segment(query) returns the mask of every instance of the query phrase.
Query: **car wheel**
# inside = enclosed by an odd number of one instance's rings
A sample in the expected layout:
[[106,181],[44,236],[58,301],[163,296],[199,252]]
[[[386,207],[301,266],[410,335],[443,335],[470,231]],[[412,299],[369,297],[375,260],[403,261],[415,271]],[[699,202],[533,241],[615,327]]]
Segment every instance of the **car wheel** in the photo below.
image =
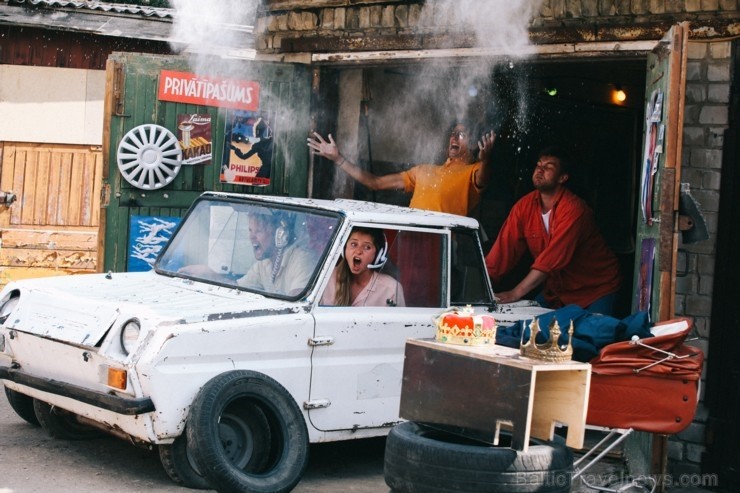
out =
[[86,440],[99,437],[104,434],[99,430],[83,424],[78,421],[75,414],[51,405],[37,399],[33,399],[33,404],[35,415],[41,427],[51,436],[58,439],[71,440]]
[[187,429],[188,446],[200,471],[219,492],[281,493],[291,491],[300,480],[307,465],[309,445],[307,428],[300,409],[290,394],[275,380],[263,374],[251,371],[238,370],[222,374],[209,381],[201,390],[191,407]]
[[573,457],[559,436],[553,443],[532,439],[526,453],[509,448],[510,434],[500,433],[500,446],[493,446],[434,429],[414,422],[405,422],[393,428],[387,437],[384,461],[384,475],[386,483],[394,493],[440,493],[465,491],[470,493],[495,492],[519,493],[534,492],[566,492],[570,490],[573,467]]
[[203,477],[188,450],[186,432],[176,438],[172,444],[163,445],[159,445],[158,449],[161,463],[169,477],[176,483],[189,488],[196,489],[211,489],[211,486],[207,479]]
[[27,422],[35,426],[39,426],[39,422],[35,415],[33,403],[33,398],[26,395],[5,387],[4,389],[8,402],[17,415]]

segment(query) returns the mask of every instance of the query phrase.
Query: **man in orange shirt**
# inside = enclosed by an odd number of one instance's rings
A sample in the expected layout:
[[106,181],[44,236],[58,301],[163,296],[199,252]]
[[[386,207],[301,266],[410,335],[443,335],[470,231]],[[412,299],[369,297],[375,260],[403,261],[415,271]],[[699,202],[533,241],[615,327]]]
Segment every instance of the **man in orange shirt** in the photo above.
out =
[[380,176],[372,174],[353,164],[342,156],[331,134],[325,139],[314,131],[314,138],[308,138],[308,145],[313,152],[331,161],[355,180],[372,190],[401,190],[413,194],[409,206],[415,208],[450,213],[465,216],[479,203],[481,190],[488,184],[491,174],[491,153],[496,136],[494,132],[486,133],[478,143],[479,157],[475,163],[471,142],[470,127],[458,122],[450,130],[448,148],[448,160],[442,165],[423,164],[415,166],[407,171]]

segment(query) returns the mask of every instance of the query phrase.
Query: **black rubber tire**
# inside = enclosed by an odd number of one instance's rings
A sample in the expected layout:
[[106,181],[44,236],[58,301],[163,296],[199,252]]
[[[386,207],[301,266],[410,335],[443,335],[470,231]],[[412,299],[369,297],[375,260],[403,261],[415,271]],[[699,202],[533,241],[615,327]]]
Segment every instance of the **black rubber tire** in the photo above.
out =
[[394,493],[439,493],[456,492],[479,493],[503,492],[511,493],[548,492],[566,492],[570,491],[573,468],[573,455],[558,436],[554,442],[545,442],[535,439],[531,440],[526,454],[509,447],[510,434],[500,433],[500,445],[495,447],[412,422],[405,422],[393,428],[387,437],[384,461],[384,475],[386,483]]
[[33,404],[35,415],[38,420],[40,425],[48,434],[54,438],[66,440],[87,440],[100,437],[104,435],[102,431],[85,425],[78,422],[74,414],[62,409],[48,404],[35,398]]
[[8,388],[4,387],[5,392],[8,402],[17,415],[27,422],[35,426],[41,426],[35,414],[33,403],[33,398]]
[[[211,380],[202,388],[191,407],[187,427],[188,447],[200,471],[220,493],[281,493],[291,491],[300,480],[308,463],[309,441],[306,425],[302,412],[288,391],[272,378],[254,371],[238,370],[219,375]],[[246,438],[250,443],[234,443],[238,438]],[[243,453],[244,447],[252,449],[248,456]]]
[[172,444],[162,445],[158,446],[160,460],[168,476],[176,483],[183,486],[194,489],[212,489],[208,480],[202,476],[190,453],[188,451],[186,433],[182,433]]

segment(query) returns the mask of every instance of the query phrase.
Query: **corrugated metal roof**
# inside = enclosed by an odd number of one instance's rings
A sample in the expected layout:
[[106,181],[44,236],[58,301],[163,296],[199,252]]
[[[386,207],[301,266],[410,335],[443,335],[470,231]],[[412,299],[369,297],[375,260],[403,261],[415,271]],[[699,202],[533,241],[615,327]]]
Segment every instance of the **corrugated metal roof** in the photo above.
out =
[[138,15],[149,17],[168,18],[172,18],[174,10],[167,8],[148,7],[144,6],[124,4],[117,4],[105,2],[93,1],[69,0],[2,0],[3,2],[11,4],[24,4],[37,5],[47,7],[55,7],[72,8],[84,10],[93,10],[102,11],[108,13],[114,13]]
[[69,31],[118,38],[125,38],[165,42],[183,45],[187,51],[210,53],[217,49],[220,55],[235,58],[254,58],[254,51],[253,25],[223,24],[218,26],[219,34],[224,33],[228,36],[212,36],[210,41],[213,46],[206,43],[194,46],[187,46],[185,41],[173,37],[172,28],[178,12],[174,9],[151,7],[95,1],[73,0],[0,0],[0,25],[39,28],[49,30]]

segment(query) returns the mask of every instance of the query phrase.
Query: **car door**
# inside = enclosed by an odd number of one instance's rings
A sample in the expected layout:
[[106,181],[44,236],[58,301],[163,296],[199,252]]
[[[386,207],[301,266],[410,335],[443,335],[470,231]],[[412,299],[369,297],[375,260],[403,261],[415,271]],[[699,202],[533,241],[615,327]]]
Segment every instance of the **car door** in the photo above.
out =
[[408,338],[431,337],[436,333],[434,318],[448,306],[448,274],[450,234],[448,230],[429,230],[414,228],[385,227],[384,231],[388,240],[389,261],[382,269],[396,278],[403,288],[406,306],[322,306],[319,302],[314,310],[316,325],[313,343],[311,389],[308,403],[310,424],[323,431],[379,427],[398,421],[405,343]]

